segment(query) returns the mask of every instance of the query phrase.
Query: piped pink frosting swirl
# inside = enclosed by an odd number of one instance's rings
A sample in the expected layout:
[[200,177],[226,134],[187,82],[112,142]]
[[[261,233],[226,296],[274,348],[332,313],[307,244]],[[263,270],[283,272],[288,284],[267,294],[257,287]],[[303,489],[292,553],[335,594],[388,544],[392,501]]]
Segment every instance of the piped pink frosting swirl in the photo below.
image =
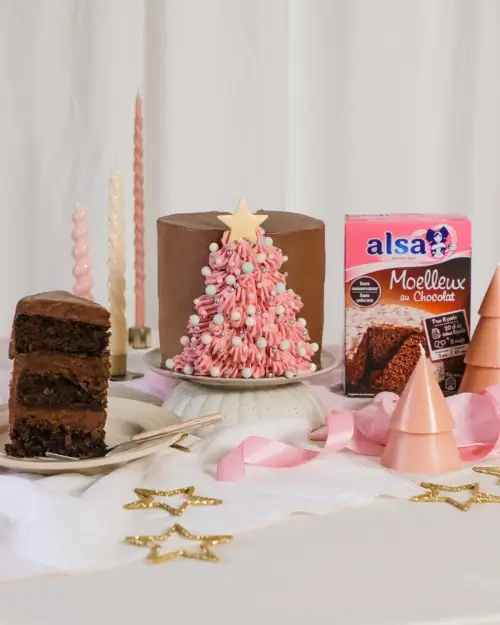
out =
[[286,259],[281,250],[273,245],[271,238],[266,236],[263,228],[258,228],[257,244],[252,244],[246,240],[227,244],[228,234],[223,235],[221,248],[216,249],[212,243],[207,267],[202,268],[206,287],[205,293],[195,300],[195,312],[191,315],[187,328],[189,337],[183,338],[184,349],[182,353],[166,364],[175,371],[203,376],[256,378],[282,376],[295,377],[315,369],[310,360],[318,345],[311,344],[305,320],[296,318],[303,306],[299,295],[286,288],[286,280],[280,270]]

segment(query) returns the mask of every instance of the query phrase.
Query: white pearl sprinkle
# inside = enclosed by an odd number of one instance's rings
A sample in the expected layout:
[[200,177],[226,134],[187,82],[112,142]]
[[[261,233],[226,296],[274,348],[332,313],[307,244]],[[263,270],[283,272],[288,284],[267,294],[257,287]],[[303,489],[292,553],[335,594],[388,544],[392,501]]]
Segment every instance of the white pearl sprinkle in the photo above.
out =
[[310,369],[312,372],[316,371],[317,368],[316,364],[312,363],[311,362]]
[[215,262],[215,264],[219,266],[223,264],[223,259],[220,257],[218,257]]
[[284,313],[284,307],[282,305],[278,305],[277,307],[276,305],[276,314],[279,315],[283,315]]
[[286,371],[285,373],[285,377],[289,379],[293,378],[294,377],[294,373],[291,371]]
[[231,320],[236,321],[240,320],[241,316],[240,312],[236,311],[234,311],[231,315]]
[[212,272],[211,273],[211,268],[207,266],[203,266],[205,267],[202,267],[201,272],[203,276],[210,276]]
[[282,283],[278,283],[277,285],[276,283],[275,291],[278,295],[279,294],[283,293],[286,289],[284,284]]
[[225,279],[226,284],[231,285],[235,283],[236,282],[236,278],[232,275],[228,275]]
[[251,327],[255,326],[255,319],[252,317],[248,317],[245,322],[247,327]]
[[216,287],[213,285],[208,285],[205,287],[205,291],[206,295],[212,296],[216,294]]
[[170,358],[166,360],[165,364],[166,368],[170,370],[174,368],[174,360]]
[[194,369],[191,365],[187,364],[186,364],[183,369],[183,372],[187,375],[192,375],[194,371]]
[[264,349],[267,345],[267,341],[264,337],[260,337],[257,341],[257,345],[259,348]]
[[250,368],[244,368],[241,373],[242,377],[246,379],[250,378],[252,376],[252,372]]
[[190,316],[189,319],[190,324],[195,325],[199,323],[200,319],[198,315],[194,315],[194,314]]
[[180,340],[180,343],[183,345],[188,345],[190,341],[188,336],[182,336]]
[[256,257],[257,262],[262,263],[264,263],[266,259],[266,255],[263,253],[258,253]]
[[315,343],[311,343],[311,348],[314,353],[318,352],[319,346],[318,344],[314,342]]
[[254,269],[254,267],[252,263],[247,261],[243,263],[242,268],[243,273],[248,274],[252,273]]
[[213,322],[217,325],[222,325],[224,321],[224,318],[222,314],[216,314],[213,319]]
[[242,343],[242,339],[239,337],[234,337],[232,340],[232,345],[235,346],[240,346]]
[[306,349],[302,346],[300,346],[297,351],[299,356],[301,357],[305,357],[307,352],[306,353]]
[[283,351],[285,351],[289,349],[290,345],[289,341],[287,340],[283,340],[280,344],[280,349]]
[[256,314],[255,313],[256,309],[254,305],[248,305],[246,308],[246,312],[250,315]]
[[264,245],[268,247],[272,246],[273,244],[273,239],[270,237],[265,237],[264,240]]
[[214,253],[219,250],[219,247],[217,243],[211,243],[209,246],[209,251],[213,253]]
[[197,298],[193,300],[194,305],[197,306],[198,306],[199,302],[199,299]]
[[220,375],[220,369],[217,367],[212,367],[210,371],[210,375],[213,377],[219,377]]
[[211,343],[212,339],[211,335],[206,333],[202,335],[201,340],[204,345],[208,345]]
[[307,323],[305,319],[303,318],[298,318],[297,321],[298,324],[303,327],[306,327]]

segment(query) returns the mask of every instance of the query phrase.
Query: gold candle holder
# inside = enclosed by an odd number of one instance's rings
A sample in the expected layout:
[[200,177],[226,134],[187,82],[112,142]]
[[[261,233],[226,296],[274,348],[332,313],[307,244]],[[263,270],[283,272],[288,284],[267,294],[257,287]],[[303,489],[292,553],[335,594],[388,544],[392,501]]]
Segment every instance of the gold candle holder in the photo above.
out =
[[147,327],[131,327],[128,331],[128,339],[130,347],[134,349],[150,349],[152,345],[151,334],[151,328]]
[[141,377],[145,374],[135,372],[131,372],[127,370],[127,354],[110,354],[110,381],[124,381],[136,379]]

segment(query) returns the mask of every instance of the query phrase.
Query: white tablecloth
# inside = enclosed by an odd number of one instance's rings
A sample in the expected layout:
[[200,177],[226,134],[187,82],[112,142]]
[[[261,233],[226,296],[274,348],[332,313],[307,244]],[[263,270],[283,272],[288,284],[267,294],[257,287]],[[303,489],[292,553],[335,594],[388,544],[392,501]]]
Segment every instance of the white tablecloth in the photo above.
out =
[[[347,510],[323,517],[299,515],[284,523],[241,535],[230,545],[217,548],[222,561],[218,564],[184,561],[155,566],[139,564],[86,575],[47,577],[0,585],[0,624],[17,625],[63,624],[68,625],[121,625],[181,621],[189,624],[211,622],[221,625],[287,624],[394,625],[442,623],[500,623],[500,568],[499,547],[500,505],[477,505],[465,514],[443,504],[425,504],[379,499],[372,506]],[[489,478],[490,490],[494,491],[494,478]]]

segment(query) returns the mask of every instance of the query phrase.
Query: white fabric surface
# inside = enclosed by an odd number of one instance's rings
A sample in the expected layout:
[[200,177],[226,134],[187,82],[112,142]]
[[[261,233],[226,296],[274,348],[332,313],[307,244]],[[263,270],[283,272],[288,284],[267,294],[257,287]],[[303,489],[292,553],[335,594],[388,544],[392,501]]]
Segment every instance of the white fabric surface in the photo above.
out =
[[[106,302],[106,212],[107,176],[118,154],[126,179],[128,227],[128,301],[133,301],[131,164],[133,104],[138,86],[145,95],[145,118],[148,309],[149,325],[156,327],[156,216],[176,211],[231,210],[242,195],[252,208],[297,210],[326,219],[328,234],[328,278],[330,294],[342,292],[342,221],[344,212],[450,211],[469,214],[474,220],[474,243],[481,247],[473,262],[474,311],[498,260],[499,221],[494,219],[500,200],[500,75],[496,67],[500,52],[500,3],[495,0],[271,0],[39,0],[35,2],[0,1],[0,83],[2,87],[0,161],[3,227],[0,232],[0,281],[2,288],[0,335],[8,335],[14,303],[27,293],[56,288],[72,288],[70,241],[72,203],[76,200],[88,202],[97,299]],[[334,296],[327,299],[327,340],[335,339],[341,331],[342,307]]]
[[[0,536],[0,581],[18,579],[46,573],[71,573],[112,567],[143,559],[147,551],[123,544],[124,536],[160,534],[177,521],[195,534],[238,534],[247,530],[281,521],[295,513],[323,514],[336,509],[367,504],[380,495],[406,498],[419,491],[413,483],[378,466],[378,462],[345,454],[334,454],[297,468],[281,470],[250,467],[244,480],[237,483],[219,482],[213,477],[216,463],[222,454],[250,435],[257,434],[307,447],[307,430],[305,420],[287,417],[282,420],[264,421],[232,428],[204,440],[191,437],[190,454],[170,449],[164,452],[132,463],[105,476],[60,475],[51,477],[0,474],[0,520],[3,526]],[[165,490],[173,490],[191,485],[195,486],[197,495],[222,499],[223,505],[188,509],[181,517],[172,517],[162,510],[124,510],[124,504],[138,499],[133,490],[138,487]],[[171,539],[165,547],[169,552],[186,541]],[[176,496],[167,502],[177,507],[184,499]]]

